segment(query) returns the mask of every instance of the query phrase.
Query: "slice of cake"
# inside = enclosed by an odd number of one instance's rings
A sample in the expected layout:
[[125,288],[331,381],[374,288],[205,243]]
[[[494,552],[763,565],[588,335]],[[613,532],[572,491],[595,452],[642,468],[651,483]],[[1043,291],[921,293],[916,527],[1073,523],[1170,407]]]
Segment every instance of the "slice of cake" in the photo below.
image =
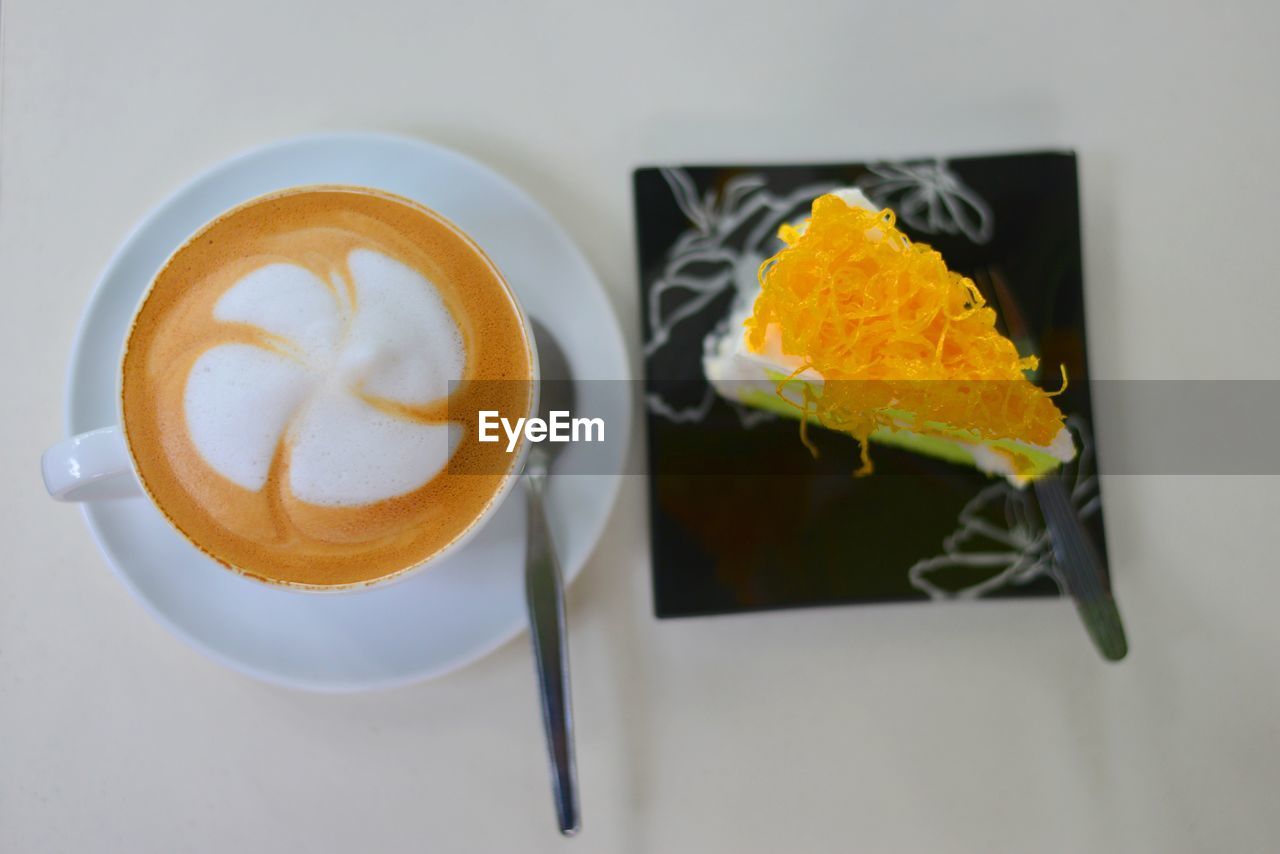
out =
[[721,396],[801,419],[801,437],[807,444],[807,423],[849,433],[861,443],[863,475],[872,471],[868,441],[890,444],[1008,477],[1015,484],[1052,471],[1077,452],[1052,395],[1027,378],[1039,366],[1036,356],[1020,356],[1013,343],[996,329],[996,315],[971,280],[949,270],[940,254],[925,244],[912,242],[896,226],[893,210],[878,210],[855,188],[824,195],[814,201],[809,220],[779,229],[785,247],[761,266],[755,300],[736,304],[725,324],[705,341],[703,371]]

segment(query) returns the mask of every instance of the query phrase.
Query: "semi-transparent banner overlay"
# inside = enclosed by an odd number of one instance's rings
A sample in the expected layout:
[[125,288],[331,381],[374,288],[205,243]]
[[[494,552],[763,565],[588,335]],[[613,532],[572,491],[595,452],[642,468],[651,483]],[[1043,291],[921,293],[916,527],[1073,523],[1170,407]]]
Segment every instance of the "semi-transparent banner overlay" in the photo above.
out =
[[[792,382],[783,389],[792,404],[779,401],[775,383],[757,381],[723,382],[716,393],[701,380],[651,382],[600,380],[566,382],[546,380],[534,385],[542,405],[534,414],[524,411],[530,384],[522,381],[469,382],[452,385],[446,415],[448,422],[467,431],[455,434],[477,442],[458,446],[482,451],[453,454],[448,470],[455,474],[493,474],[507,471],[522,443],[545,444],[556,454],[556,474],[627,474],[746,475],[814,474],[816,463],[800,437],[799,406],[807,397],[801,383]],[[1280,380],[1102,380],[1089,383],[1090,408],[1077,384],[1053,401],[1063,410],[1074,449],[1102,474],[1248,475],[1280,473]],[[975,423],[1019,423],[1018,400],[1025,400],[1025,384],[993,381],[830,381],[808,386],[808,397],[887,408],[900,423],[925,420],[959,443],[982,443],[976,433],[948,431],[934,416],[961,410]],[[819,454],[822,474],[845,463],[851,473],[860,466],[857,444],[847,435],[809,422],[808,438]],[[870,453],[879,475],[921,474],[920,470],[889,463],[907,452],[872,439]],[[648,422],[648,453],[628,454],[624,442],[643,439],[641,421]],[[620,423],[629,411],[632,424]]]

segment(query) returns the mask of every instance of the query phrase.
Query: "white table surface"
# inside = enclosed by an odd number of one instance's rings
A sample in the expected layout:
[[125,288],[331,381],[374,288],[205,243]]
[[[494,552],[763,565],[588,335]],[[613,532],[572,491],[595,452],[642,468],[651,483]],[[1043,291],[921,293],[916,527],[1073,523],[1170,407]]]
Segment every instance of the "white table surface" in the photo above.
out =
[[319,129],[370,128],[419,135],[479,157],[531,191],[576,237],[606,283],[636,353],[637,307],[630,168],[648,162],[787,161],[1072,145],[1080,152],[1093,372],[1106,378],[1280,378],[1280,242],[1276,236],[1280,8],[1273,3],[963,3],[645,3],[188,2],[4,2],[0,221],[3,393],[0,476],[0,852],[469,851],[729,852],[1266,851],[1280,838],[1280,620],[1280,575],[1273,540],[1280,503],[1277,477],[1108,477],[1104,482],[1116,586],[1133,646],[1123,665],[1103,666],[1065,602],[831,609],[660,623],[651,616],[644,480],[628,477],[607,535],[569,598],[585,832],[569,843],[554,832],[526,638],[443,680],[370,696],[314,696],[261,685],[201,658],[153,622],[104,567],[75,509],[46,500],[36,471],[39,450],[62,435],[62,382],[75,322],[99,271],[131,225],[173,188],[217,160],[266,140]]

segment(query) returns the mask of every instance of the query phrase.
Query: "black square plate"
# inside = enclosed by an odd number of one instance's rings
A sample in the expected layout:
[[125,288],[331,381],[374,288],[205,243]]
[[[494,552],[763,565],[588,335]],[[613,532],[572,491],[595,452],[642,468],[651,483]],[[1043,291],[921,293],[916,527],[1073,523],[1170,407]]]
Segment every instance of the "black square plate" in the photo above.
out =
[[892,207],[908,236],[936,247],[953,270],[1008,290],[1001,304],[1017,305],[1031,340],[1017,342],[1041,357],[1042,386],[1057,388],[1058,365],[1065,365],[1071,384],[1058,401],[1083,452],[1065,470],[1077,506],[1105,557],[1105,542],[1091,435],[1076,164],[1072,153],[1046,152],[979,157],[826,165],[639,168],[634,174],[643,322],[655,611],[667,617],[829,604],[1059,594],[1048,539],[1033,493],[967,468],[873,443],[874,476],[854,479],[858,458],[855,440],[829,431],[811,430],[821,454],[815,461],[799,441],[796,421],[760,414],[716,397],[702,375],[703,341],[725,317],[737,289],[754,289],[758,265],[779,249],[778,225],[805,217],[814,197],[838,187],[859,186],[875,203]]

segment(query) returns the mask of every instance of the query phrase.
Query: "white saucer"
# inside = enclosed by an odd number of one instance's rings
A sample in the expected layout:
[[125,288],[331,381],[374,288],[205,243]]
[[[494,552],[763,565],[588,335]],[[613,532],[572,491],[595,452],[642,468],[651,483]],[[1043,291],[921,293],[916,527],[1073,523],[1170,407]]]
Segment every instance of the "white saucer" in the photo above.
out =
[[[85,504],[85,518],[110,566],[159,621],[200,650],[232,668],[272,683],[315,690],[350,691],[393,686],[445,673],[477,659],[516,635],[526,624],[523,600],[524,492],[516,488],[478,536],[459,553],[397,584],[350,595],[316,595],[273,589],[221,568],[176,534],[144,498]],[[115,423],[118,363],[129,319],[148,282],[174,248],[203,223],[237,203],[278,188],[317,183],[344,183],[382,188],[416,200],[444,214],[473,236],[505,273],[529,315],[549,327],[559,340],[577,378],[623,380],[630,377],[622,334],[602,286],[571,239],[529,196],[493,171],[454,152],[416,140],[374,134],[329,134],[288,140],[258,148],[219,165],[183,187],[143,220],[110,261],[83,316],[69,374],[66,428],[72,434]],[[601,535],[619,484],[626,440],[609,443],[616,451],[609,473],[552,478],[549,503],[552,528],[567,581],[576,577]],[[581,388],[579,409],[626,433],[631,422],[629,394],[598,394],[590,382]]]

